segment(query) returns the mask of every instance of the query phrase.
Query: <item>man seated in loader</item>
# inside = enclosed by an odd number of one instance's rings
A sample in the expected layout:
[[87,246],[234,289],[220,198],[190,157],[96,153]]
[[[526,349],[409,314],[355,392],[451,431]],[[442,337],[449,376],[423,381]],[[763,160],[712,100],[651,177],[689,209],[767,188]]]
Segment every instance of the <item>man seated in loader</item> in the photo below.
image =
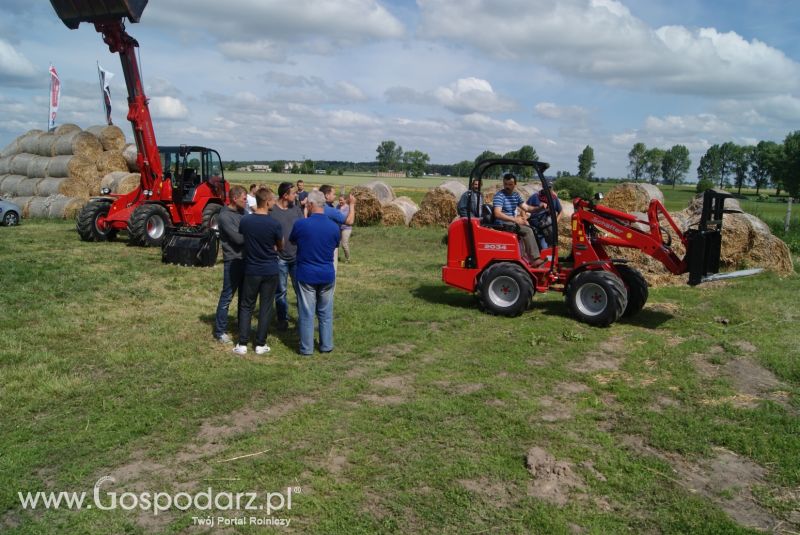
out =
[[515,225],[521,240],[525,260],[533,267],[539,267],[545,262],[540,257],[540,251],[533,231],[528,224],[525,216],[517,216],[515,210],[519,207],[522,211],[530,213],[535,209],[523,201],[519,193],[515,191],[516,185],[516,177],[511,173],[506,173],[503,177],[503,189],[498,191],[493,198],[493,212],[495,220],[506,222],[510,225]]
[[481,218],[481,208],[483,205],[483,200],[480,192],[481,182],[478,178],[472,180],[471,185],[471,189],[463,193],[458,202],[457,207],[457,217],[466,217],[471,211],[471,216],[475,218]]

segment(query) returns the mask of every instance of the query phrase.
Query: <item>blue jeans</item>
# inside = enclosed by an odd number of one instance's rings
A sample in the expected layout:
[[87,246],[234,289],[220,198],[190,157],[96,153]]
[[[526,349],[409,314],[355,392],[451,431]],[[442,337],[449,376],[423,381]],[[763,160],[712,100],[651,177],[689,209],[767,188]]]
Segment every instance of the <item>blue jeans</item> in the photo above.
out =
[[275,295],[275,300],[276,314],[278,322],[288,321],[289,317],[288,312],[288,278],[291,277],[292,285],[296,295],[299,295],[298,286],[295,275],[296,271],[296,260],[288,261],[281,258],[278,259],[279,273],[278,284]]
[[299,281],[298,304],[299,311],[298,326],[300,337],[300,347],[299,352],[304,355],[312,355],[314,348],[314,320],[316,315],[319,326],[319,351],[324,352],[329,352],[333,350],[333,312],[335,283],[321,284],[307,284]]
[[244,277],[244,263],[242,259],[236,259],[224,262],[223,275],[223,286],[220,295],[216,312],[214,331],[214,337],[218,338],[227,332],[228,316],[229,306],[232,301],[234,295],[239,291],[239,304],[237,316],[241,314],[241,287]]

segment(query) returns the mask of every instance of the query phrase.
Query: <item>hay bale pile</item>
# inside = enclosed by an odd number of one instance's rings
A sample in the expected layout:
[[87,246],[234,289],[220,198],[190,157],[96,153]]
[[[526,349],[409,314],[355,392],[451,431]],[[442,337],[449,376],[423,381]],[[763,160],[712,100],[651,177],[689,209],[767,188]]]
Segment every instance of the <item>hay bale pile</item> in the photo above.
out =
[[101,189],[106,188],[116,193],[125,194],[136,189],[140,183],[140,174],[137,172],[133,173],[125,171],[114,171],[105,175],[102,179],[100,185]]
[[603,204],[609,207],[625,212],[646,212],[652,199],[657,199],[663,204],[664,198],[663,194],[658,187],[650,184],[638,183],[623,183],[609,191],[605,196]]
[[[781,240],[772,234],[768,226],[758,218],[742,211],[738,204],[729,199],[725,203],[726,209],[740,210],[736,213],[725,213],[723,218],[722,243],[720,261],[722,271],[759,267],[767,269],[783,275],[793,273],[793,268],[791,255],[787,245]],[[687,275],[676,276],[667,271],[662,264],[640,251],[634,249],[610,247],[608,251],[611,256],[627,258],[632,266],[640,271],[651,286],[671,286],[686,284]],[[670,214],[683,233],[691,227],[696,228],[702,214],[702,194],[691,201],[686,209]],[[678,257],[682,258],[685,253],[685,249],[677,235],[669,226],[665,220],[660,224],[667,229],[672,239],[672,247]],[[640,218],[646,221],[646,215],[639,214]]]
[[383,214],[382,223],[387,226],[409,226],[413,217],[417,212],[419,208],[413,200],[407,197],[399,197],[383,207]]
[[[125,138],[121,128],[114,126],[97,126],[84,130],[73,124],[63,124],[51,132],[31,130],[20,136],[0,151],[0,194],[23,206],[23,217],[70,217],[85,204],[90,196],[99,194],[103,178],[113,172],[124,172],[124,176],[113,181],[112,192],[129,192],[139,184],[138,174],[135,180],[131,178],[129,161],[122,152],[126,147]],[[134,145],[132,158],[135,168],[136,150]]]
[[457,215],[456,209],[458,200],[467,189],[464,185],[459,182],[453,181],[448,181],[439,186],[428,191],[421,202],[419,209],[413,216],[410,223],[411,227],[432,226],[439,226],[446,227]]
[[355,216],[354,224],[357,226],[367,226],[376,224],[381,221],[383,213],[381,204],[378,198],[372,190],[364,186],[356,186],[350,191],[356,199]]
[[378,200],[382,206],[389,205],[396,197],[392,187],[385,183],[380,181],[372,181],[366,183],[361,186],[362,187],[370,190]]

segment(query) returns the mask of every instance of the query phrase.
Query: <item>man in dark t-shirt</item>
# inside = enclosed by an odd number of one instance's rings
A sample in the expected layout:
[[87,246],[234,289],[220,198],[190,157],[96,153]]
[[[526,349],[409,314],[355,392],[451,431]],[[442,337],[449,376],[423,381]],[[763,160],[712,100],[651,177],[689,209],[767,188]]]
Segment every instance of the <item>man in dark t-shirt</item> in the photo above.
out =
[[275,297],[275,301],[278,331],[285,331],[288,327],[289,316],[288,311],[288,283],[290,278],[296,296],[298,292],[296,276],[296,257],[297,247],[288,240],[289,236],[296,221],[304,218],[302,209],[296,201],[296,189],[291,182],[282,182],[278,188],[278,199],[270,212],[270,216],[281,224],[283,235],[284,246],[278,257],[279,277]]
[[241,293],[242,303],[239,321],[239,340],[234,349],[235,354],[243,355],[247,353],[247,345],[249,340],[251,318],[256,299],[260,299],[258,325],[255,346],[255,353],[260,355],[269,352],[271,348],[266,344],[267,332],[279,275],[278,258],[279,253],[283,248],[283,240],[281,224],[267,214],[274,202],[273,192],[265,187],[256,191],[256,208],[253,213],[243,217],[239,225],[239,231],[244,239],[244,280]]

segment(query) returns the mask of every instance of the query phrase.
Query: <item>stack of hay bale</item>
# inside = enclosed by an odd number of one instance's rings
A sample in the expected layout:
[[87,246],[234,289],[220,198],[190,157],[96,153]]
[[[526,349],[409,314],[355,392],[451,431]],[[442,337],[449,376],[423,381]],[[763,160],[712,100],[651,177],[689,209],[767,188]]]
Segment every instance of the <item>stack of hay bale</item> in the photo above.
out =
[[383,207],[389,204],[396,198],[392,187],[380,181],[372,181],[352,188],[351,192],[357,200],[355,218],[355,225],[360,226],[367,226],[380,223],[383,217]]
[[410,222],[411,227],[432,226],[441,226],[445,227],[450,224],[457,214],[456,209],[458,201],[463,193],[467,191],[466,186],[456,181],[447,181],[439,186],[428,191],[421,202],[419,209],[413,216]]
[[383,214],[382,223],[387,226],[409,226],[414,216],[418,212],[419,208],[413,200],[408,197],[402,196],[395,199],[383,207]]
[[[772,234],[768,226],[758,218],[743,211],[736,199],[726,199],[724,209],[735,212],[723,214],[722,244],[720,262],[722,270],[739,269],[743,267],[760,267],[782,274],[789,274],[793,272],[791,255],[787,245],[781,240]],[[647,220],[646,211],[652,197],[663,201],[663,195],[657,187],[646,184],[623,184],[606,194],[604,205],[636,215],[643,221]],[[686,275],[676,276],[667,271],[661,263],[640,251],[633,249],[611,247],[608,252],[611,256],[628,258],[632,266],[640,270],[650,286],[685,285]],[[682,232],[697,226],[702,214],[702,194],[691,201],[684,210],[669,214]],[[661,226],[667,230],[672,239],[672,248],[680,258],[686,253],[679,238],[666,221],[661,221]]]
[[[123,151],[126,147],[124,133],[117,126],[97,126],[84,130],[73,124],[63,124],[51,132],[32,130],[18,137],[0,152],[0,195],[10,198],[23,208],[23,217],[72,218],[92,195],[99,195],[105,175],[125,172],[125,180],[115,174],[114,184],[121,184],[127,187],[134,183]],[[137,173],[132,190],[140,181]],[[123,192],[118,188],[113,188],[113,192]]]

